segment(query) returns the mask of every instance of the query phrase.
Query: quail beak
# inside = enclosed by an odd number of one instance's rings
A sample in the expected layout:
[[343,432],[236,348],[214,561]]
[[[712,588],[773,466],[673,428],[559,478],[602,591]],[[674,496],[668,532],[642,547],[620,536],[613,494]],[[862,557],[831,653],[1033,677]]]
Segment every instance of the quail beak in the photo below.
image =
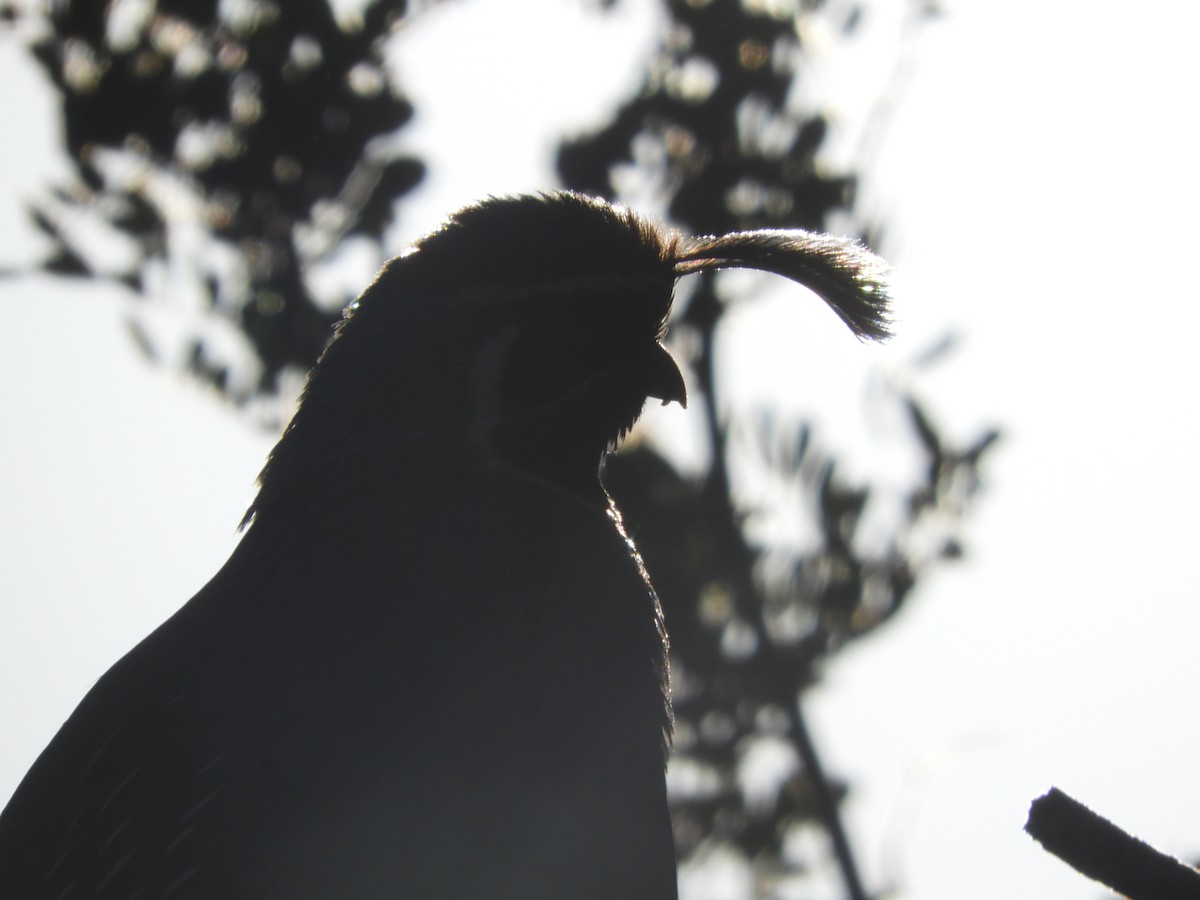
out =
[[686,387],[681,373],[673,358],[662,344],[656,342],[652,351],[642,359],[642,373],[647,396],[660,399],[665,406],[673,401],[678,402],[685,409],[687,405]]

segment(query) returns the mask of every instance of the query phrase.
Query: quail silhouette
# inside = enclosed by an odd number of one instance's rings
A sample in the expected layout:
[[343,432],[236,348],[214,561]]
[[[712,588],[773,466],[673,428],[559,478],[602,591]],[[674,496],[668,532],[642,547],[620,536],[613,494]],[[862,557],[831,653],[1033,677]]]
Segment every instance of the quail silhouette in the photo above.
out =
[[688,273],[736,266],[772,271],[812,288],[862,338],[888,333],[886,265],[852,241],[800,231],[759,231],[690,239],[660,228],[620,206],[563,192],[489,200],[462,210],[383,269],[344,317],[305,387],[297,412],[267,461],[237,549],[203,590],[102,676],[34,764],[0,817],[0,897],[22,900],[193,898],[470,900],[667,900],[676,896],[676,868],[664,773],[671,724],[666,631],[650,580],[599,477],[600,462],[633,425],[648,398],[685,403],[684,378],[663,345],[674,283]]

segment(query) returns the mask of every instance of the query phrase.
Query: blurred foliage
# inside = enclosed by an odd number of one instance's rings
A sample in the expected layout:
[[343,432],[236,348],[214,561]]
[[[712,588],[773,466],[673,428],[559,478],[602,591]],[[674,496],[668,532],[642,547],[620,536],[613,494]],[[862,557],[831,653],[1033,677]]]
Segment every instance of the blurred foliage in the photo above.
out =
[[[703,478],[688,479],[646,443],[609,461],[605,480],[623,509],[662,599],[670,632],[676,734],[670,781],[680,863],[739,859],[751,870],[757,896],[788,896],[826,851],[804,837],[814,825],[829,836],[849,897],[866,897],[837,813],[845,787],[825,775],[798,702],[832,653],[893,617],[930,566],[962,554],[958,526],[980,483],[980,462],[998,434],[990,429],[961,448],[947,445],[927,411],[912,393],[897,387],[892,393],[926,462],[883,546],[864,548],[859,526],[876,491],[844,483],[834,462],[816,451],[808,428],[738,409],[724,419],[715,363],[716,334],[729,304],[744,298],[722,292],[726,283],[709,273],[699,277],[671,320],[676,349],[689,347],[700,390],[691,398],[706,414],[712,462]],[[836,14],[823,0],[730,3],[713,0],[667,0],[671,23],[639,91],[599,132],[564,143],[559,153],[559,172],[568,187],[617,199],[632,193],[657,200],[672,223],[689,233],[718,233],[764,227],[821,229],[833,213],[850,214],[855,188],[853,174],[825,172],[820,156],[828,119],[796,101],[805,55],[803,23],[816,16]],[[756,435],[757,459],[750,463],[773,473],[774,483],[799,485],[809,501],[808,519],[819,535],[816,549],[801,555],[751,542],[731,488],[731,435],[740,428]],[[841,7],[841,34],[853,32],[863,11]]]
[[[238,403],[281,391],[281,379],[311,367],[348,297],[319,297],[311,275],[351,240],[362,237],[380,252],[394,206],[423,178],[423,164],[396,153],[394,137],[414,112],[387,74],[385,40],[410,9],[404,0],[359,3],[358,13],[335,15],[325,0],[112,0],[106,3],[60,0],[35,12],[7,3],[7,17],[37,22],[29,45],[61,94],[66,146],[76,178],[39,202],[33,217],[56,247],[47,270],[119,280],[148,301],[185,304],[182,365]],[[891,395],[925,464],[883,540],[862,540],[864,514],[882,490],[848,484],[806,426],[742,409],[725,415],[715,361],[716,334],[733,296],[726,281],[706,275],[692,277],[671,325],[675,346],[699,381],[691,399],[705,417],[711,464],[701,478],[687,477],[645,442],[610,460],[605,476],[639,542],[665,607],[671,634],[677,729],[670,778],[680,860],[685,866],[716,855],[741,859],[761,897],[789,895],[826,853],[810,832],[828,834],[850,897],[865,897],[837,816],[845,785],[825,775],[805,724],[800,698],[833,653],[894,617],[929,568],[964,552],[959,534],[995,432],[988,431],[960,446],[950,444],[913,391],[896,386]],[[814,17],[836,17],[831,33],[850,38],[862,19],[860,5],[818,0],[663,0],[668,24],[639,89],[597,133],[563,143],[557,163],[564,186],[633,203],[694,234],[766,227],[823,228],[833,215],[850,216],[856,187],[853,172],[828,172],[820,156],[830,128],[822,111],[799,101],[808,51],[801,36]],[[731,434],[752,434],[753,465],[800,489],[818,540],[804,555],[751,540],[731,486]],[[165,339],[137,316],[134,334],[147,353],[162,358]],[[107,236],[97,249],[87,225]]]
[[[369,3],[339,18],[324,0],[284,4],[266,0],[79,0],[52,3],[41,14],[31,48],[61,96],[66,149],[78,180],[56,188],[32,213],[56,249],[44,267],[53,272],[118,279],[148,299],[188,308],[183,363],[237,402],[274,389],[287,369],[305,373],[324,345],[347,297],[314,297],[308,275],[351,237],[361,236],[379,244],[394,203],[422,179],[422,162],[394,154],[388,138],[409,121],[414,110],[390,82],[384,59],[384,39],[406,10],[405,0]],[[133,320],[139,345],[152,355],[171,355],[141,318]]]
[[[821,536],[817,548],[789,560],[782,574],[774,557],[771,576],[764,576],[765,562],[778,554],[778,547],[752,545],[741,527],[746,511],[736,508],[711,475],[701,481],[685,478],[661,455],[644,443],[608,461],[605,480],[623,510],[660,595],[670,631],[675,736],[670,783],[677,845],[682,863],[731,849],[753,868],[760,897],[784,896],[786,886],[823,861],[802,837],[807,827],[831,827],[822,793],[840,801],[847,787],[823,775],[798,705],[802,692],[818,680],[823,664],[848,642],[872,632],[899,611],[920,577],[942,560],[959,558],[963,551],[958,534],[964,512],[980,485],[979,464],[998,433],[989,429],[964,449],[947,448],[930,428],[924,477],[904,498],[905,517],[896,523],[886,547],[863,551],[857,540],[871,491],[840,480],[834,461],[772,423],[758,464],[801,486],[812,505],[809,513]],[[930,425],[926,412],[911,395],[896,398],[910,411],[914,434]]]

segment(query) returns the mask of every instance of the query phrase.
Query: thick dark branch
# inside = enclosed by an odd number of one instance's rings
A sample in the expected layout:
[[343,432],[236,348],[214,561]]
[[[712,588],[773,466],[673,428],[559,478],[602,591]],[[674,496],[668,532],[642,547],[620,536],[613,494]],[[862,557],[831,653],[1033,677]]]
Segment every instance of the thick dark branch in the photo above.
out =
[[1200,896],[1200,873],[1132,836],[1056,788],[1051,788],[1048,794],[1033,800],[1025,830],[1047,850],[1086,876],[1133,900],[1198,900]]

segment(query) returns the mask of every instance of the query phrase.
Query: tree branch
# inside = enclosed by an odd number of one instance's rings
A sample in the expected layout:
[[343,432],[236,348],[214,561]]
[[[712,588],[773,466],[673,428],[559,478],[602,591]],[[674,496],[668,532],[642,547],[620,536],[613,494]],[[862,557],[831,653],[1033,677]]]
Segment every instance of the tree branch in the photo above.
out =
[[1127,833],[1056,788],[1051,788],[1047,794],[1034,800],[1024,829],[1047,850],[1087,877],[1100,882],[1131,900],[1197,900],[1200,896],[1200,873]]

